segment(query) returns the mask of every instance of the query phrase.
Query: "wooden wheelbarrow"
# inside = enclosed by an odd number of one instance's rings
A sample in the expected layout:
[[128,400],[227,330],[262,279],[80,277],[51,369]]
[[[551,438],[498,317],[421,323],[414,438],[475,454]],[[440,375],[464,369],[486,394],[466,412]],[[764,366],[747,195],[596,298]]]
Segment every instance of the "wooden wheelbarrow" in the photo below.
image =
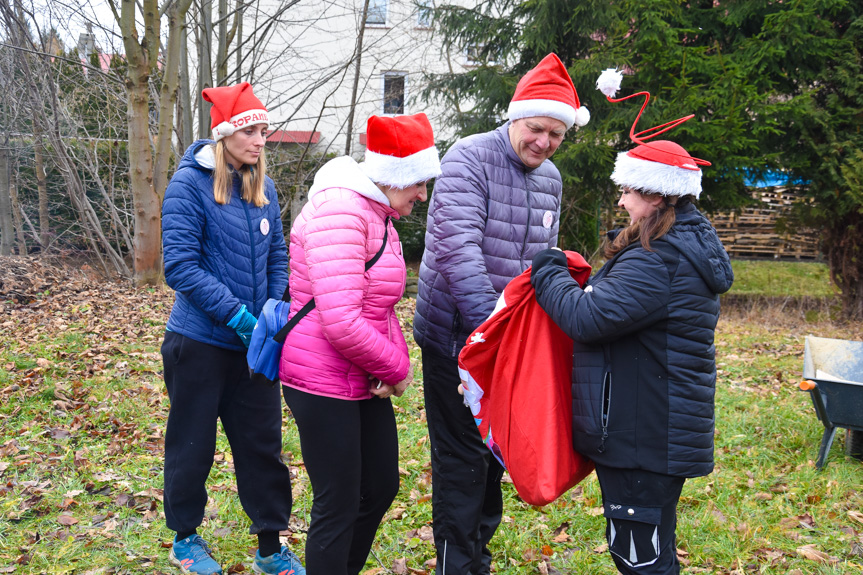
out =
[[838,428],[846,428],[846,453],[859,459],[863,457],[863,341],[842,340],[810,336],[805,339],[803,378],[799,388],[809,392],[818,418],[825,427],[816,465],[819,470],[825,466],[827,457]]

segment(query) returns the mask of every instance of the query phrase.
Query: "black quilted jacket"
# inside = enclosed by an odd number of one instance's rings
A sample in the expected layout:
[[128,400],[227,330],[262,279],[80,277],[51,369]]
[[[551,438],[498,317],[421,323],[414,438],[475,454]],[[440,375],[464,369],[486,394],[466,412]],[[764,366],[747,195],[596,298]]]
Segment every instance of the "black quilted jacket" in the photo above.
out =
[[639,242],[628,246],[603,266],[582,290],[570,277],[561,253],[550,250],[535,257],[533,280],[539,303],[575,342],[573,380],[573,436],[575,449],[600,464],[618,468],[643,469],[672,476],[693,477],[709,474],[713,468],[715,366],[714,331],[720,311],[719,296],[732,286],[733,275],[727,255],[710,223],[691,203],[678,209],[676,222],[667,235],[651,243],[652,251],[646,251]]

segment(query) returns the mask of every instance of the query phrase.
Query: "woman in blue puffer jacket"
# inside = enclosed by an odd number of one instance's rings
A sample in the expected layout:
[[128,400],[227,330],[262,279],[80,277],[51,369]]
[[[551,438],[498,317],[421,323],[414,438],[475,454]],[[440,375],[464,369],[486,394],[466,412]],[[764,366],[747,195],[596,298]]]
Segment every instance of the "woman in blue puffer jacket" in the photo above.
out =
[[163,246],[166,282],[176,293],[162,348],[165,381],[171,403],[165,438],[164,509],[168,528],[176,532],[169,559],[185,573],[222,573],[205,540],[196,531],[203,519],[207,498],[205,483],[211,467],[216,444],[217,420],[221,420],[232,450],[239,497],[260,545],[252,567],[256,573],[305,573],[295,554],[279,544],[279,531],[288,529],[292,503],[290,472],[281,460],[281,400],[278,387],[251,382],[245,354],[257,316],[268,298],[281,298],[288,285],[287,252],[274,183],[265,173],[264,147],[269,120],[267,111],[246,82],[235,86],[204,89],[203,98],[213,104],[211,115],[214,140],[199,140],[189,147],[168,186],[163,204]]
[[644,143],[638,136],[658,129],[630,135],[640,146],[618,155],[612,179],[621,189],[620,205],[630,214],[630,226],[609,234],[604,253],[608,260],[583,289],[571,278],[563,252],[548,249],[534,256],[531,279],[539,304],[574,341],[573,372],[573,437],[575,450],[593,460],[601,488],[609,549],[618,571],[624,574],[675,574],[680,571],[676,553],[676,508],[685,479],[709,474],[713,468],[715,362],[714,333],[720,310],[719,295],[729,290],[734,279],[729,259],[712,225],[691,203],[700,196],[703,161],[690,156],[683,147],[667,140]]

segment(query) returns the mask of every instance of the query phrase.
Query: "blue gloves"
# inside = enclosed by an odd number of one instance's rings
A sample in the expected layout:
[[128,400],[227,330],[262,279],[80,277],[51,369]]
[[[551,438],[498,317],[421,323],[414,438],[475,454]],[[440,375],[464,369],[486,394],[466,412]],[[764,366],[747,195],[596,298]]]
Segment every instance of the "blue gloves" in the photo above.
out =
[[252,334],[258,320],[247,310],[246,305],[242,305],[241,309],[237,313],[227,324],[228,327],[234,329],[242,341],[246,348],[248,349]]

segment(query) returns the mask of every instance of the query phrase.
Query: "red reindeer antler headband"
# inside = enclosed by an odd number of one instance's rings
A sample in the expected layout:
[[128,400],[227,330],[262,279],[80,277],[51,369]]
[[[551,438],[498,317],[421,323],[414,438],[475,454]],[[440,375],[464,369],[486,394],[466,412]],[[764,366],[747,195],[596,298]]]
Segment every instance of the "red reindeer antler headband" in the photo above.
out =
[[[636,126],[650,99],[650,92],[643,91],[619,98],[614,97],[620,88],[623,76],[617,69],[606,69],[599,77],[596,84],[598,89],[606,96],[609,102],[616,103],[640,96],[645,98],[640,110],[634,121],[630,130],[630,138],[635,144],[651,146],[646,141],[672,129],[681,124],[693,118],[693,114],[635,133]],[[685,156],[664,149],[664,153],[681,156],[701,166],[709,166],[712,164],[705,160],[693,157],[687,153]]]

